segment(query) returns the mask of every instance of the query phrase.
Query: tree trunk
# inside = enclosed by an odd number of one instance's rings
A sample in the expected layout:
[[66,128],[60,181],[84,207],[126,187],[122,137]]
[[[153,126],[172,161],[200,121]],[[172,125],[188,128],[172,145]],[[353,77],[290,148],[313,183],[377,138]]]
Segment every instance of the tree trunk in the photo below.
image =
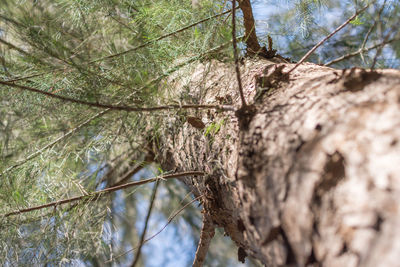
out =
[[[287,78],[280,71],[288,71],[292,64],[277,64],[264,60],[246,60],[242,66],[242,79],[248,104],[254,102],[255,112],[246,124],[242,119],[240,130],[238,120],[233,112],[200,112],[188,115],[201,118],[208,128],[198,129],[190,124],[172,120],[160,143],[158,158],[165,169],[173,169],[177,171],[204,170],[209,174],[204,178],[184,178],[183,182],[198,195],[203,195],[202,202],[204,208],[218,227],[223,227],[225,231],[239,247],[239,256],[243,257],[244,252],[268,266],[399,266],[400,254],[400,141],[400,72],[396,70],[367,71],[359,69],[343,71],[306,63],[302,65]],[[189,88],[189,95],[201,103],[240,104],[233,66],[215,61],[197,66],[185,88]],[[181,88],[185,85],[171,78],[169,86]],[[257,88],[260,92],[253,102]]]

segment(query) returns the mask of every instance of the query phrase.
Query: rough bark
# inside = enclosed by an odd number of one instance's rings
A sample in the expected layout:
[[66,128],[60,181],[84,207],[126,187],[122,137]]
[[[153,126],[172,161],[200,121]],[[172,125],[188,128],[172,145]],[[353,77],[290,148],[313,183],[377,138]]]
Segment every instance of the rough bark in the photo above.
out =
[[[242,66],[243,85],[248,102],[252,104],[257,85],[268,88],[254,103],[255,113],[246,126],[239,129],[238,120],[234,113],[202,112],[190,115],[200,118],[207,125],[224,121],[223,125],[217,133],[205,135],[203,131],[173,118],[161,141],[157,157],[166,169],[173,169],[177,171],[204,170],[209,174],[206,178],[186,178],[182,181],[198,195],[204,194],[202,202],[204,209],[217,227],[223,227],[225,231],[239,247],[240,257],[245,253],[260,260],[266,266],[397,266],[400,259],[400,173],[400,71],[392,70],[365,71],[360,69],[342,71],[307,63],[302,65],[288,77],[278,75],[280,70],[287,71],[293,65],[284,63],[275,73],[276,65],[268,60],[258,61],[246,60]],[[189,88],[188,95],[202,103],[214,103],[218,102],[240,104],[232,65],[216,62],[199,64],[185,82],[170,81],[170,86]]]
[[244,39],[246,43],[247,48],[246,49],[248,54],[253,55],[260,53],[262,49],[259,44],[255,29],[255,21],[254,19],[251,5],[250,0],[243,0],[239,1],[239,6],[243,13],[244,20],[245,34]]

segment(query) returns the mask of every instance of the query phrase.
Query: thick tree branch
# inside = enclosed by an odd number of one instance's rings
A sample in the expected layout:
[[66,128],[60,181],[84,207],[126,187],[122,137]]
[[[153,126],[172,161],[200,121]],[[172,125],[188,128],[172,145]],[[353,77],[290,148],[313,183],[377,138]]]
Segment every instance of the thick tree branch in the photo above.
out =
[[205,213],[207,212],[203,211],[203,225],[200,233],[200,237],[194,261],[192,266],[195,267],[202,267],[204,263],[211,241],[215,234],[215,227],[210,217]]
[[239,7],[242,11],[244,20],[245,34],[244,40],[245,40],[247,47],[247,53],[250,55],[254,55],[259,53],[263,50],[259,44],[257,36],[255,30],[255,22],[253,14],[251,5],[250,0],[241,0],[239,4]]

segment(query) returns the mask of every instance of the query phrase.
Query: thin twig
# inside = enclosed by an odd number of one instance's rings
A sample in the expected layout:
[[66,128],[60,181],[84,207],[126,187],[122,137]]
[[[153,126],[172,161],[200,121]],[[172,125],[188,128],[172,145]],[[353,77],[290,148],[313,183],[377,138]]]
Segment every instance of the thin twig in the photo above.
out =
[[131,267],[135,267],[137,264],[140,258],[141,252],[142,247],[144,243],[145,237],[147,230],[150,216],[153,208],[156,195],[159,184],[159,180],[157,180],[154,186],[149,206],[145,220],[145,224],[140,238],[139,245],[135,258],[132,264],[131,263]]
[[37,77],[50,73],[54,71],[54,72],[59,71],[65,68],[58,68],[57,70],[57,68],[54,70],[48,71],[35,74],[31,74],[27,76],[17,77],[13,79],[9,80],[6,81],[9,82],[14,82],[28,79]]
[[325,66],[329,66],[331,65],[347,59],[358,55],[364,52],[368,52],[369,51],[377,48],[381,46],[383,46],[392,42],[400,40],[400,37],[397,37],[381,43],[371,46],[367,48],[360,49],[356,51],[342,56],[328,62],[323,65]]
[[301,64],[318,48],[325,42],[329,39],[335,34],[342,29],[347,25],[357,16],[368,8],[370,4],[367,4],[365,7],[360,10],[359,10],[352,16],[341,25],[338,27],[336,29],[323,39],[310,50],[305,54],[295,66],[286,73],[286,74],[290,74],[293,71]]
[[369,28],[369,29],[365,37],[361,46],[361,49],[364,49],[369,37],[377,23],[378,22],[376,21],[380,19],[381,15],[386,4],[386,0],[385,0],[380,9],[377,15],[377,20],[375,18],[373,25]]
[[[377,48],[376,53],[374,57],[373,62],[374,63],[372,63],[370,68],[373,69],[374,69],[377,61],[377,59],[381,53],[383,49],[384,45],[381,45]],[[391,31],[389,31],[384,38],[382,43],[387,43],[388,40],[391,34]]]
[[160,179],[165,179],[163,180],[179,177],[197,175],[202,176],[206,174],[201,171],[187,171],[189,172],[184,172],[166,175],[147,179],[139,181],[136,181],[117,186],[97,191],[87,195],[82,195],[62,200],[56,201],[41,205],[29,208],[16,210],[2,215],[0,217],[7,217],[19,214],[50,207],[55,207],[64,204],[81,200],[94,201],[109,193],[134,186],[137,186],[149,183],[154,182]]
[[[384,0],[384,2],[381,7],[379,11],[377,17],[376,15],[377,19],[375,19],[373,24],[369,29],[367,33],[364,38],[364,39],[360,48],[360,50],[364,49],[366,44],[368,40],[370,35],[377,24],[378,20],[380,20],[381,15],[386,4],[386,0]],[[365,62],[364,57],[362,53],[360,53],[360,56],[363,62],[364,64]]]
[[130,26],[114,17],[112,13],[110,11],[109,16],[109,17],[121,25],[128,29],[132,32],[136,34],[137,34],[137,31],[136,31],[130,27]]
[[111,187],[123,184],[128,180],[134,175],[144,168],[146,165],[146,161],[143,161],[136,165],[123,175],[122,178],[113,184],[112,185]]
[[241,79],[240,71],[238,54],[237,50],[236,33],[236,0],[232,0],[232,39],[233,49],[235,64],[236,75],[238,83],[240,98],[241,98],[242,106],[243,107],[247,106],[243,91]]
[[24,50],[12,44],[1,38],[0,39],[0,43],[2,43],[6,45],[12,49],[13,49],[26,56],[34,59],[35,60],[36,60],[42,64],[44,64],[44,62],[40,59],[33,56]]
[[[204,195],[200,195],[189,202],[182,207],[171,216],[169,218],[166,224],[157,232],[153,235],[146,239],[143,243],[145,243],[149,241],[155,237],[163,231],[172,221],[175,217],[187,207],[196,201],[202,198],[203,196]],[[109,260],[105,262],[108,263],[131,252],[135,251],[140,245],[140,244],[135,247],[119,255],[118,255],[112,259],[109,259]]]
[[104,110],[94,115],[77,126],[65,134],[56,139],[55,140],[36,151],[24,159],[18,162],[4,170],[1,174],[0,172],[0,177],[1,177],[12,170],[22,165],[32,159],[38,156],[44,151],[49,148],[50,148],[60,141],[70,136],[74,133],[81,129],[83,127],[89,124],[89,123],[95,119],[100,117],[110,110]]

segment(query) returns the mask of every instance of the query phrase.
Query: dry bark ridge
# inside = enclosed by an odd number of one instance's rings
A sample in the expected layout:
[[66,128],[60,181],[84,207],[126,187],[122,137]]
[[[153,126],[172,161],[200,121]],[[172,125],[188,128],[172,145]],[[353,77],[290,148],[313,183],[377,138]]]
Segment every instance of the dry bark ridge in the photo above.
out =
[[[210,219],[218,227],[223,227],[225,231],[239,247],[239,255],[242,259],[246,254],[259,260],[267,266],[397,266],[400,253],[400,171],[400,70],[383,70],[371,71],[356,69],[342,71],[307,63],[301,65],[285,81],[278,76],[275,81],[267,83],[267,87],[254,105],[255,113],[245,130],[239,130],[237,119],[233,113],[203,112],[200,119],[207,125],[224,120],[220,131],[211,136],[187,123],[178,128],[166,129],[158,155],[164,168],[179,171],[202,169],[209,175],[203,179],[183,178],[184,183],[199,195],[203,195],[202,204]],[[236,82],[232,77],[234,66],[225,63],[211,62],[196,66],[189,86],[191,95],[198,95],[202,103],[215,103],[229,98],[239,109],[240,103]],[[243,90],[249,105],[256,93],[256,86],[276,69],[288,71],[294,64],[282,64],[271,68],[272,62],[265,60],[246,60],[242,68]],[[170,84],[179,88],[180,84]]]

